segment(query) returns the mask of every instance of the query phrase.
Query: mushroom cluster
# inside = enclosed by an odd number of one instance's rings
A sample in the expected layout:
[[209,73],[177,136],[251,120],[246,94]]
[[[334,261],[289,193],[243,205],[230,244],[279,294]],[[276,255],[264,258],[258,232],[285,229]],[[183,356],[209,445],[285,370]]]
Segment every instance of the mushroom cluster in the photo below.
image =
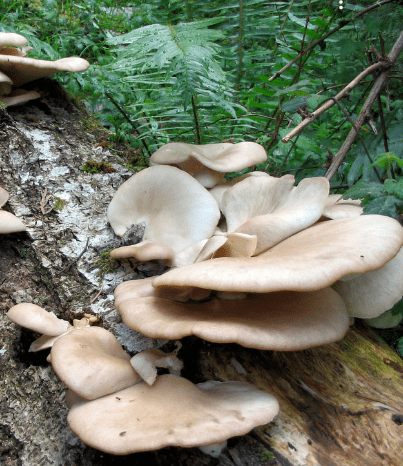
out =
[[17,105],[40,97],[39,93],[35,91],[27,91],[20,88],[24,84],[52,74],[60,71],[76,72],[85,71],[90,65],[85,59],[78,57],[68,57],[53,61],[42,60],[26,57],[27,53],[33,48],[28,46],[28,42],[26,38],[21,35],[14,33],[0,32],[0,100],[7,106]]
[[[87,316],[70,324],[34,304],[20,303],[8,310],[8,317],[14,322],[26,328],[44,334],[31,345],[30,352],[52,347],[48,358],[56,374],[67,387],[66,402],[70,410],[67,418],[70,428],[88,445],[108,453],[119,455],[162,448],[169,445],[186,447],[199,446],[204,451],[214,456],[219,454],[228,438],[245,434],[256,426],[268,423],[275,417],[279,409],[278,402],[273,396],[246,383],[209,381],[196,385],[181,377],[182,362],[176,357],[181,345],[171,354],[157,349],[140,352],[131,358],[123,349],[115,337],[102,327],[90,326],[94,316]],[[157,367],[169,369],[169,374],[157,375]]]
[[[230,183],[220,182],[208,190],[191,177],[202,171],[202,161],[209,170],[222,166],[218,161],[223,153],[225,163],[232,157],[239,162],[246,143],[241,143],[242,147],[215,144],[202,147],[185,144],[171,144],[161,147],[150,160],[161,165],[151,167],[135,175],[119,188],[109,207],[108,218],[115,232],[120,236],[135,223],[144,222],[147,246],[158,239],[174,250],[173,269],[157,277],[124,282],[115,289],[115,305],[127,326],[149,337],[172,339],[195,335],[212,342],[235,342],[248,347],[271,350],[300,350],[337,341],[346,334],[352,317],[373,318],[385,312],[401,299],[403,292],[403,228],[396,220],[380,215],[362,215],[362,209],[356,201],[343,201],[339,196],[329,195],[329,181],[321,177],[303,179],[296,187],[292,174],[277,178],[263,173],[253,172]],[[199,203],[195,202],[190,194],[182,195],[180,177],[197,190]],[[167,194],[170,185],[174,195]],[[217,209],[222,216],[218,221]],[[251,150],[257,152],[255,143]]]
[[26,228],[22,221],[10,212],[2,210],[1,208],[6,204],[9,198],[8,192],[4,189],[0,187],[0,230],[0,234],[6,234],[18,232],[26,231]]

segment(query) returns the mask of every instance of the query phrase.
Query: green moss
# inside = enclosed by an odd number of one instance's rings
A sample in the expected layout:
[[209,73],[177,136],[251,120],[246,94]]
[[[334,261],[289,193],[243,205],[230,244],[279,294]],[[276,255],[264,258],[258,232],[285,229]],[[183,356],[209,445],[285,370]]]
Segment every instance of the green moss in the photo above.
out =
[[90,160],[91,161],[84,162],[86,163],[82,166],[82,170],[91,173],[98,173],[102,172],[107,173],[111,173],[116,171],[110,164],[102,161],[103,162],[98,162]]
[[99,270],[97,274],[100,280],[101,283],[103,278],[107,273],[117,272],[115,271],[117,271],[114,265],[115,265],[115,260],[109,255],[113,248],[109,250],[102,253],[101,254],[94,262],[94,264]]
[[68,202],[60,198],[56,197],[53,197],[54,201],[53,210],[59,211],[63,209],[67,203]]

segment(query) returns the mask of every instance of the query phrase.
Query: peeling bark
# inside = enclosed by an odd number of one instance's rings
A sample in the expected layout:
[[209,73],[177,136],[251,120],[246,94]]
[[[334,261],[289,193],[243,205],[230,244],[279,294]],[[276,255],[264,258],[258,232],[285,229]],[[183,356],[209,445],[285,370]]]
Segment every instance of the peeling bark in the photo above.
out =
[[[356,324],[342,342],[305,351],[287,353],[251,350],[235,345],[210,344],[193,337],[183,339],[183,347],[179,355],[185,362],[185,376],[197,383],[209,379],[246,381],[275,395],[280,400],[281,412],[274,422],[240,438],[230,439],[228,449],[217,459],[206,456],[196,449],[166,448],[162,450],[116,458],[85,446],[69,429],[66,423],[65,389],[45,360],[47,352],[28,353],[29,345],[37,336],[11,323],[4,314],[16,302],[31,301],[69,320],[89,312],[100,316],[104,327],[113,332],[129,352],[159,346],[165,342],[150,340],[125,328],[113,306],[113,290],[127,269],[121,267],[100,277],[99,253],[121,244],[106,221],[106,208],[117,188],[133,173],[125,167],[125,154],[97,146],[102,137],[109,136],[83,110],[74,105],[52,81],[44,80],[35,85],[43,99],[7,111],[0,109],[0,185],[10,192],[10,201],[5,207],[22,219],[28,227],[27,233],[0,236],[0,460],[6,465],[144,465],[299,466],[312,465],[328,466],[339,465],[358,466],[400,465],[403,448],[403,365],[401,359],[365,326]],[[116,171],[109,173],[90,174],[81,169],[88,159],[110,164]],[[145,270],[130,273],[125,279],[148,275]]]

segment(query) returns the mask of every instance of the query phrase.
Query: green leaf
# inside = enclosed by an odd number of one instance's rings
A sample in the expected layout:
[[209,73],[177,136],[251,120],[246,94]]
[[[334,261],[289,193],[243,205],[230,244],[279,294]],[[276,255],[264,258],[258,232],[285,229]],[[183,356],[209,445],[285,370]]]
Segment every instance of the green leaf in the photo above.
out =
[[402,166],[403,168],[403,160],[398,157],[397,157],[396,153],[392,152],[388,152],[380,154],[379,154],[375,157],[374,161],[375,162],[369,166],[372,167],[376,165],[377,165],[388,170],[390,169],[394,162],[395,163],[401,168]]

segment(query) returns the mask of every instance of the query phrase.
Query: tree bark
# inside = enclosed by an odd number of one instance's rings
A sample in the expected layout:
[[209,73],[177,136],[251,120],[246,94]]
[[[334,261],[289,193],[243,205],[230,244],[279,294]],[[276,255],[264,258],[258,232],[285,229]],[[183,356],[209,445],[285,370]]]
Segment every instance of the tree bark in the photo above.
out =
[[[403,448],[403,365],[401,359],[363,324],[355,324],[342,342],[305,351],[285,353],[246,349],[234,344],[226,345],[211,344],[193,337],[184,339],[180,355],[185,363],[184,375],[196,383],[208,380],[244,380],[275,395],[280,401],[281,411],[275,421],[243,437],[231,439],[226,450],[216,459],[204,455],[197,449],[166,448],[162,450],[116,458],[85,446],[69,429],[66,422],[67,409],[64,402],[65,388],[54,374],[43,353],[27,353],[36,335],[13,324],[4,313],[17,302],[32,301],[70,321],[88,312],[99,316],[103,326],[117,335],[125,349],[131,353],[165,343],[148,339],[127,329],[113,307],[113,290],[127,269],[120,267],[99,277],[103,265],[97,262],[101,252],[117,245],[118,241],[106,221],[106,209],[115,191],[132,173],[125,166],[129,149],[115,150],[96,144],[110,137],[89,115],[70,101],[57,85],[50,80],[38,82],[36,89],[42,93],[42,100],[6,111],[0,109],[0,185],[10,192],[10,201],[5,207],[23,219],[28,228],[27,233],[0,236],[0,460],[7,466],[55,465],[68,466],[143,465],[298,466],[313,465],[328,466],[339,465],[358,466],[400,465]],[[81,170],[87,160],[109,163],[115,172],[93,174]],[[149,272],[143,267],[124,279],[146,276]]]

